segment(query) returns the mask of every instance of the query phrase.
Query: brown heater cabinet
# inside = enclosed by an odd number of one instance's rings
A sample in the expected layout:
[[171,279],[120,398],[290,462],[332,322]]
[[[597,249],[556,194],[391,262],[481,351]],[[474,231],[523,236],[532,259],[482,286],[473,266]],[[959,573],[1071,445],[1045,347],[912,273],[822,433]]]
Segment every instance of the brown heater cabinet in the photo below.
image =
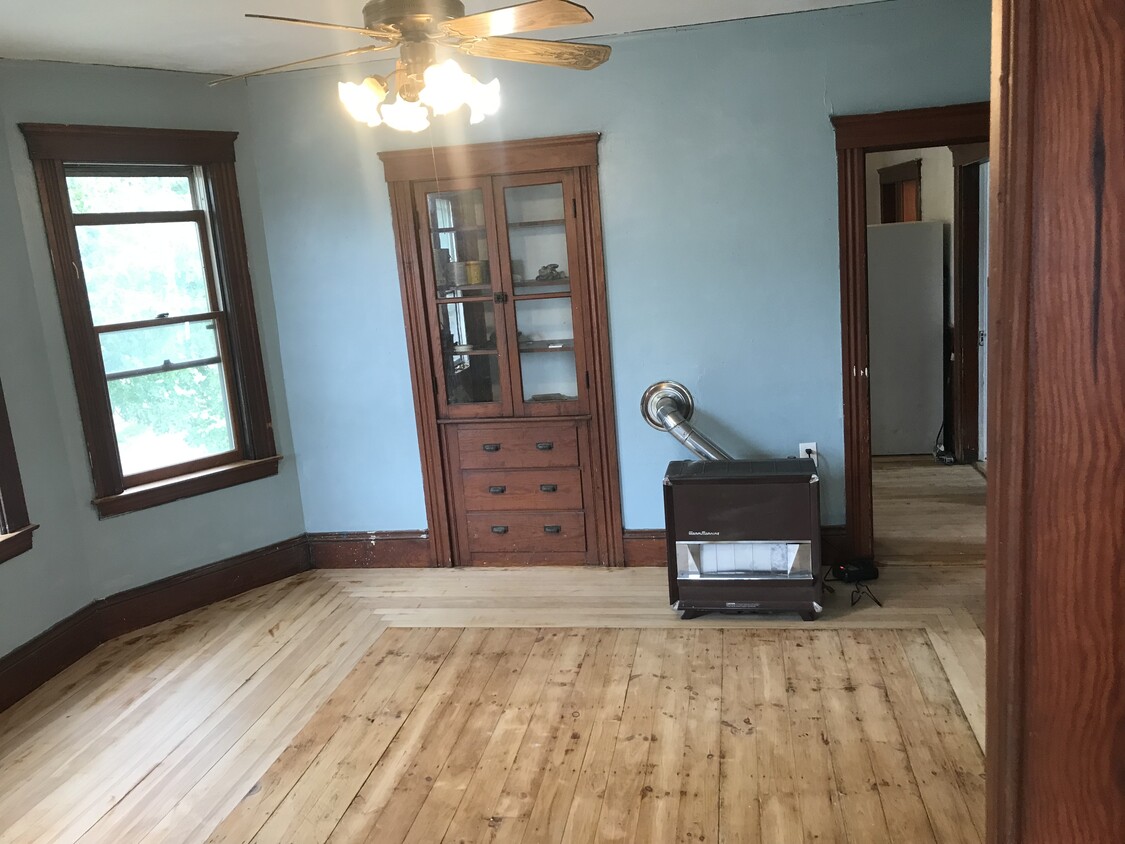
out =
[[812,459],[785,459],[759,461],[680,461],[669,464],[664,481],[669,593],[671,603],[687,620],[709,612],[750,611],[784,611],[800,613],[805,620],[814,620],[823,608],[819,519],[819,480]]

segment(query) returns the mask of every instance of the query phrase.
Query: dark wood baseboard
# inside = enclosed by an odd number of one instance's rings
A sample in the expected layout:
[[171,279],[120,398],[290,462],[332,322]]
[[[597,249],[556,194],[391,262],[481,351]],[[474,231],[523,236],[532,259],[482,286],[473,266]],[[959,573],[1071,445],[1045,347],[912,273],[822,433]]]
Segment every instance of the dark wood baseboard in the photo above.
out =
[[124,634],[311,569],[306,539],[304,535],[197,568],[110,596],[97,602],[101,640],[106,641]]
[[310,569],[308,542],[303,535],[182,573],[92,602],[0,659],[0,712],[7,708],[104,642],[116,637]]
[[[662,567],[667,564],[665,530],[661,529],[649,530],[625,530],[624,535],[625,561],[626,567]],[[847,530],[845,525],[830,525],[821,527],[822,551],[822,564],[831,565],[841,562],[850,556],[847,549]]]
[[624,533],[624,558],[626,567],[663,567],[667,565],[666,536],[664,529],[635,530],[626,529]]
[[307,535],[311,564],[314,568],[329,569],[372,568],[415,568],[430,567],[434,565],[428,533],[424,531],[379,531],[371,532],[311,533]]

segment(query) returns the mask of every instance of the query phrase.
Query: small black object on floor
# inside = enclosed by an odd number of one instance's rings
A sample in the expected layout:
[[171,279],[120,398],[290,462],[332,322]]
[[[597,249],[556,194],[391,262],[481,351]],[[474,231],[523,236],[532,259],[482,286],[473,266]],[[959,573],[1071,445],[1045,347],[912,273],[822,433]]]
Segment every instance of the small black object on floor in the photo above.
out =
[[836,581],[852,584],[851,605],[855,606],[862,597],[866,596],[871,598],[881,608],[883,604],[867,585],[867,581],[879,578],[878,568],[873,558],[859,558],[849,562],[831,566],[825,579],[827,588],[832,591],[831,587],[827,586],[827,581]]

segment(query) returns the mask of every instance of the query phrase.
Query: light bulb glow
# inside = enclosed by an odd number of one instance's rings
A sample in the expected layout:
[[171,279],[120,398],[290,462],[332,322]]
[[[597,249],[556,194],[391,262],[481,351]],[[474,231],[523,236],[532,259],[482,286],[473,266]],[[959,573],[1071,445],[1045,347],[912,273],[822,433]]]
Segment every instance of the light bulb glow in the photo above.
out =
[[430,124],[428,111],[421,102],[410,102],[397,97],[394,101],[382,104],[380,111],[383,122],[388,126],[398,131],[419,132],[427,128]]
[[338,84],[339,99],[353,118],[372,127],[380,125],[382,121],[379,111],[379,106],[387,97],[387,88],[377,77],[368,77],[361,83],[342,82]]
[[373,127],[385,124],[396,130],[417,133],[429,127],[432,116],[448,115],[467,103],[470,111],[470,123],[476,124],[497,112],[500,106],[500,87],[497,78],[485,84],[464,71],[453,59],[425,67],[420,81],[414,70],[405,80],[399,79],[395,99],[388,99],[390,88],[387,80],[377,76],[368,77],[360,83],[342,82],[338,84],[339,99],[353,119]]
[[432,110],[435,115],[445,115],[461,107],[466,101],[476,80],[470,75],[464,72],[454,59],[449,59],[443,62],[432,65],[425,70],[423,76],[425,86],[419,94],[419,99]]
[[470,108],[470,124],[477,124],[483,121],[485,117],[493,115],[500,109],[500,88],[498,78],[486,84],[474,79],[467,101]]

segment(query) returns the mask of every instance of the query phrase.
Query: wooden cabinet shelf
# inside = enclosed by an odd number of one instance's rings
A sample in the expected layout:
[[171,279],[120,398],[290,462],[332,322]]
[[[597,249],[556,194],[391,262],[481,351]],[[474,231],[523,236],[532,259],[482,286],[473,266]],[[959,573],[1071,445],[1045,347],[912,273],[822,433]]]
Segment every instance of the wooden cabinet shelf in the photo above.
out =
[[562,218],[557,219],[553,219],[526,221],[510,222],[508,224],[509,229],[548,227],[554,227],[565,226],[566,220]]
[[[609,355],[596,174],[596,135],[433,150],[381,153],[391,193],[427,497],[427,508],[437,562],[459,565],[622,562],[619,489]],[[526,278],[544,267],[558,268],[559,279]]]
[[538,341],[520,342],[519,349],[521,353],[548,352],[573,352],[575,348],[573,339],[568,339],[564,340],[544,340]]

